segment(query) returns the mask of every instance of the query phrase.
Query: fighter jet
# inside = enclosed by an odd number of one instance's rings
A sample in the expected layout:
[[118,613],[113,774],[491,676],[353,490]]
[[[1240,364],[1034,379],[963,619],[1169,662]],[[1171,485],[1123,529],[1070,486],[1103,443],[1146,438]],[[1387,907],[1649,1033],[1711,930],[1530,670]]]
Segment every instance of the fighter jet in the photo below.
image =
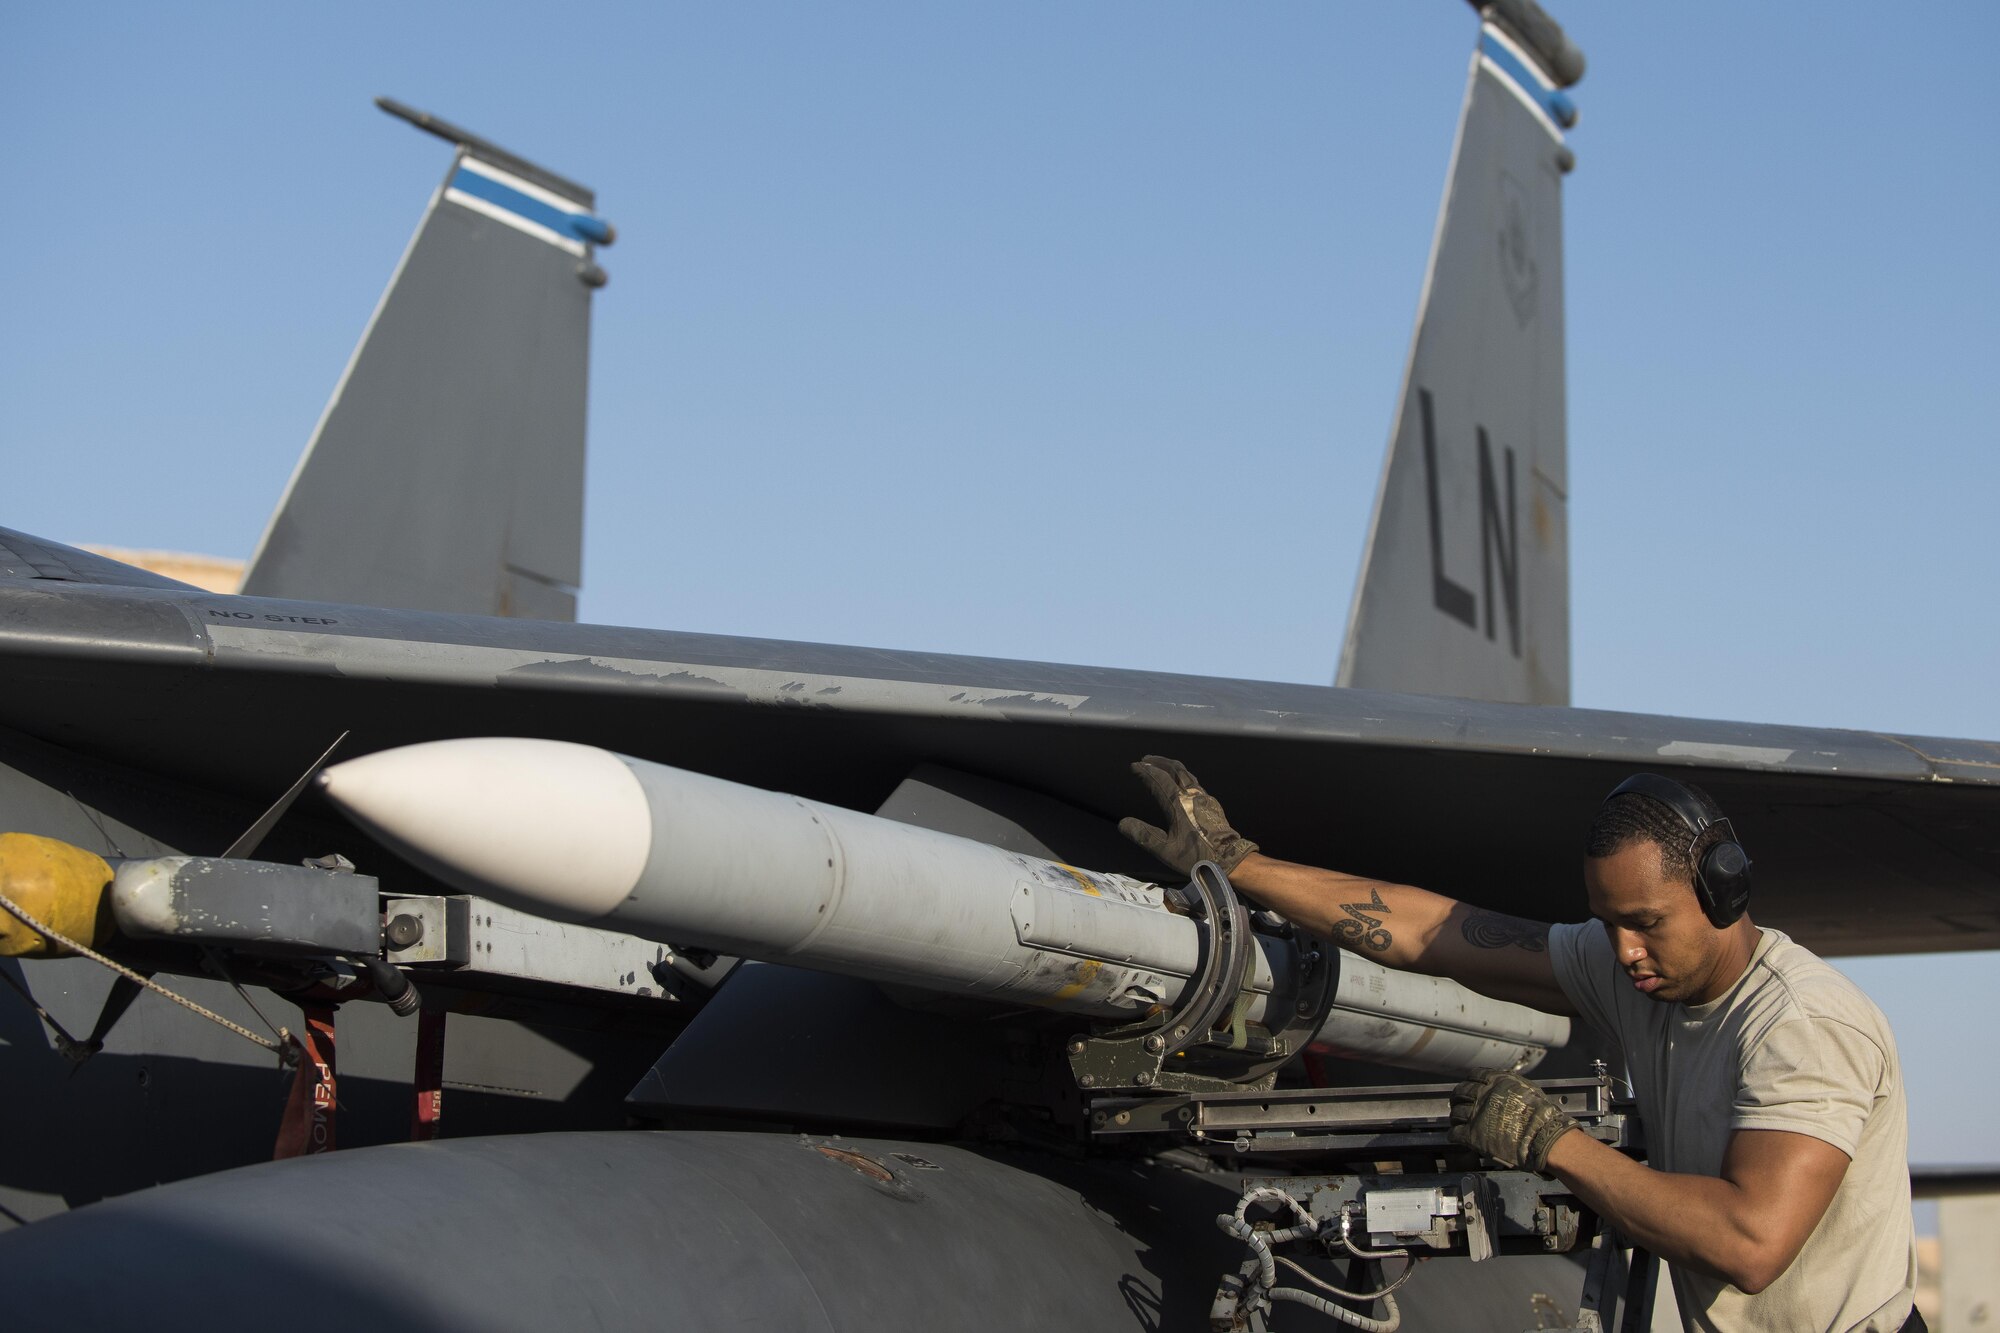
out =
[[[1582,55],[1528,0],[1486,4],[1339,683],[1314,687],[558,623],[575,578],[561,485],[495,475],[485,517],[425,551],[436,474],[385,434],[415,417],[465,439],[524,418],[453,392],[414,415],[396,368],[455,300],[406,301],[429,270],[508,246],[551,304],[472,317],[499,343],[552,307],[578,356],[602,229],[578,188],[456,130],[457,158],[237,597],[201,593],[19,533],[0,534],[0,808],[27,848],[91,894],[71,936],[262,1037],[285,1025],[327,1068],[280,1069],[263,1046],[81,958],[0,964],[67,1031],[65,1060],[27,1009],[8,1011],[10,1049],[47,1056],[8,1075],[10,1143],[61,1124],[74,1150],[13,1161],[7,1207],[26,1218],[172,1175],[201,1177],[35,1221],[0,1240],[15,1326],[263,1323],[286,1292],[337,1318],[411,1329],[657,1323],[824,1327],[1182,1327],[1314,1316],[1306,1300],[1277,1305],[1251,1209],[1289,1208],[1279,1228],[1354,1262],[1342,1297],[1290,1287],[1358,1318],[1419,1327],[1526,1327],[1534,1293],[1579,1292],[1588,1221],[1532,1180],[1488,1172],[1440,1146],[1437,1077],[1491,1061],[1493,1040],[1531,1061],[1560,1036],[1537,1020],[1440,988],[1366,1010],[1403,980],[1241,909],[1224,882],[1169,886],[1113,829],[1140,805],[1126,765],[1149,751],[1182,756],[1270,846],[1545,919],[1562,913],[1575,852],[1542,811],[1586,806],[1639,766],[1696,779],[1760,832],[1759,916],[1830,951],[1957,949],[2000,909],[2000,746],[1576,710],[1568,702],[1560,197]],[[580,463],[581,361],[555,385],[489,377],[548,411],[555,476]],[[1627,1133],[1601,1079],[1579,1078],[1564,1091],[1607,1139]],[[1447,1253],[1378,1304],[1380,1250]],[[313,1153],[315,1132],[379,1144],[410,1122],[444,1141]],[[301,1160],[260,1165],[281,1119],[305,1131]],[[1458,838],[1438,838],[1430,813],[1444,800],[1471,813]],[[368,525],[378,490],[405,507],[377,533]],[[402,978],[423,997],[410,1019],[391,1012]],[[321,795],[306,781],[342,735]],[[1245,1178],[1278,1172],[1290,1206]],[[663,807],[709,812],[672,826]]]

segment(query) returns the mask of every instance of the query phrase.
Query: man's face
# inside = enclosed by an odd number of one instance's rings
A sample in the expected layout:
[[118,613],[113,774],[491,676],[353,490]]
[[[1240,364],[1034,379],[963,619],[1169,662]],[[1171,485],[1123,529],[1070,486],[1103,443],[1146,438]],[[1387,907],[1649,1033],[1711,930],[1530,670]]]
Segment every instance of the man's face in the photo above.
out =
[[1667,877],[1662,871],[1660,847],[1643,837],[1606,857],[1586,858],[1584,871],[1592,915],[1605,926],[1615,960],[1639,991],[1655,1001],[1701,1003],[1712,998],[1725,935],[1706,919],[1691,883]]

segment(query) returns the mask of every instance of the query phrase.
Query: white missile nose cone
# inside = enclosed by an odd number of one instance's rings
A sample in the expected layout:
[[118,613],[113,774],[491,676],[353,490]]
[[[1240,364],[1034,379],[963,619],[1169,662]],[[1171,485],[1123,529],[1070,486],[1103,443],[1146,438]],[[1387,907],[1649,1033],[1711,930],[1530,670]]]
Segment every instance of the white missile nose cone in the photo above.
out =
[[644,871],[652,846],[652,811],[637,777],[619,757],[602,749],[566,742],[511,738],[483,738],[433,742],[380,752],[329,767],[318,779],[322,790],[344,813],[418,864],[464,891],[490,896],[542,915],[586,922],[603,916],[625,900]]

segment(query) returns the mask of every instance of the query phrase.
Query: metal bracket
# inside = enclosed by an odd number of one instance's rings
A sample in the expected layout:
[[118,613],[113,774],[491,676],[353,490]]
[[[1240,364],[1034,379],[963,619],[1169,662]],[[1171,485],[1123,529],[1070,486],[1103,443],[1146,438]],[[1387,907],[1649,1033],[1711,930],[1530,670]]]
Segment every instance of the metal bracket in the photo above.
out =
[[1496,1185],[1490,1176],[1474,1173],[1461,1178],[1460,1215],[1470,1259],[1475,1263],[1491,1257],[1498,1247],[1502,1209]]
[[[1314,1155],[1324,1160],[1372,1160],[1408,1149],[1449,1150],[1451,1084],[1391,1085],[1351,1088],[1292,1088],[1259,1090],[1234,1084],[1221,1088],[1193,1089],[1178,1095],[1108,1096],[1092,1101],[1091,1129],[1094,1134],[1170,1134],[1186,1137],[1207,1148],[1240,1154]],[[1628,1152],[1641,1140],[1629,1103],[1614,1101],[1607,1082],[1594,1078],[1537,1080],[1537,1086],[1574,1118],[1587,1135]]]
[[[1270,913],[1250,913],[1218,865],[1200,862],[1187,885],[1169,892],[1199,928],[1200,962],[1178,1005],[1168,1016],[1097,1034],[1076,1034],[1066,1045],[1072,1076],[1085,1092],[1137,1088],[1155,1091],[1214,1092],[1271,1089],[1278,1069],[1306,1046],[1324,1021],[1338,983],[1338,951]],[[1258,929],[1284,934],[1294,945],[1288,952],[1298,961],[1292,975],[1276,977],[1261,1025],[1231,1022],[1231,1011],[1246,1001],[1260,951],[1254,934]]]
[[451,984],[472,988],[560,987],[570,998],[620,996],[655,1002],[679,1002],[689,988],[672,965],[673,956],[667,946],[616,932],[555,922],[472,896],[428,897],[391,897],[382,902],[384,958],[395,965],[414,967],[418,975],[436,973],[453,978]]
[[[1190,883],[1176,894],[1199,929],[1200,963],[1178,1006],[1166,1016],[1101,1034],[1073,1036],[1065,1046],[1073,1076],[1083,1090],[1137,1088],[1200,1092],[1273,1085],[1276,1065],[1247,1082],[1179,1068],[1165,1068],[1165,1061],[1216,1042],[1216,1028],[1244,991],[1257,955],[1248,911],[1217,864],[1205,860],[1195,865]],[[1261,1031],[1243,1033],[1234,1047],[1255,1057],[1277,1057],[1276,1064],[1291,1054],[1289,1046]]]
[[1644,1333],[1651,1328],[1659,1268],[1657,1257],[1636,1246],[1627,1251],[1623,1237],[1607,1222],[1600,1218],[1592,1241],[1576,1328],[1609,1333],[1615,1323],[1618,1333]]
[[1160,1051],[1162,1060],[1208,1040],[1218,1019],[1231,1006],[1241,988],[1251,947],[1249,914],[1218,864],[1205,860],[1194,866],[1190,885],[1197,897],[1192,916],[1202,928],[1202,963],[1183,1003],[1167,1022],[1167,1043]]

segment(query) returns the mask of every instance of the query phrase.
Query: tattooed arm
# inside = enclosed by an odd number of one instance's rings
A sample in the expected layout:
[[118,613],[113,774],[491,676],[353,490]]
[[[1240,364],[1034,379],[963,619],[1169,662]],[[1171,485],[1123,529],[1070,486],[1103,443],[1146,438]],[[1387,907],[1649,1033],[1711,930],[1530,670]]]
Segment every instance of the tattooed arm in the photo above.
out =
[[1285,862],[1253,851],[1230,874],[1231,883],[1256,901],[1281,913],[1307,931],[1390,966],[1452,978],[1481,993],[1556,1013],[1576,1012],[1559,987],[1547,951],[1548,925],[1483,910],[1423,889]]

